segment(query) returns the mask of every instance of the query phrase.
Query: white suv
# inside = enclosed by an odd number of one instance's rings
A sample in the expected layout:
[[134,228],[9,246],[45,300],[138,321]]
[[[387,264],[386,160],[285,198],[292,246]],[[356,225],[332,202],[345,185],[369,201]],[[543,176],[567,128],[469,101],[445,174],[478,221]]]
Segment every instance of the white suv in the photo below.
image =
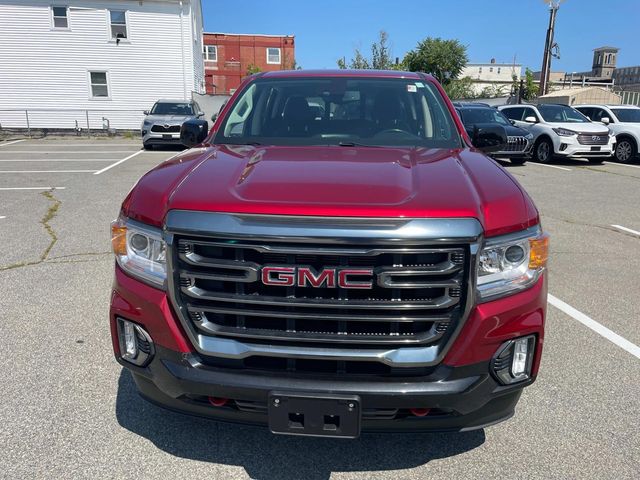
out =
[[580,112],[566,105],[554,104],[541,104],[537,105],[510,105],[497,108],[517,126],[524,128],[533,134],[534,138],[533,158],[538,162],[546,163],[552,160],[554,156],[563,157],[585,157],[592,163],[602,163],[603,160],[612,156],[615,148],[615,137],[606,126],[592,122]]
[[624,163],[632,161],[638,154],[638,147],[640,144],[640,107],[629,105],[580,105],[573,107],[595,122],[599,122],[607,126],[616,136],[616,143],[615,156],[618,161]]

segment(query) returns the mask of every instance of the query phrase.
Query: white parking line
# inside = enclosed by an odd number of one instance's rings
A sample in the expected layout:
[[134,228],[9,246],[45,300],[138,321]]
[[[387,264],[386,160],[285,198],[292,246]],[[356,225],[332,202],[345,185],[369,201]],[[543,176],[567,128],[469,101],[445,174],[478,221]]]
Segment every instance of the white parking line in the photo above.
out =
[[18,140],[7,142],[0,142],[0,147],[4,147],[10,145],[25,141],[25,139],[20,139],[22,140]]
[[65,187],[39,186],[41,187],[0,187],[0,191],[8,191],[29,190],[64,190],[67,188]]
[[94,175],[98,175],[105,172],[126,161],[140,154],[145,152],[145,150],[139,150],[139,151],[112,164],[98,171],[94,172]]
[[95,170],[0,170],[0,174],[5,173],[10,173],[14,174],[19,173],[95,173]]
[[5,219],[8,217],[4,216],[0,216],[0,219]]
[[2,150],[2,154],[9,153],[37,154],[49,154],[51,153],[66,154],[116,154],[131,153],[132,149],[124,150],[98,150],[87,149],[83,150],[46,150],[48,151],[40,150]]
[[630,233],[635,235],[640,236],[640,232],[635,230],[630,229],[626,227],[618,225],[610,225],[613,227],[620,230]]
[[571,169],[554,165],[545,164],[541,163],[531,162],[527,162],[527,165],[534,165],[557,169],[567,171],[571,171]]
[[640,347],[627,340],[601,324],[552,295],[548,293],[548,303],[557,308],[613,343],[640,359]]
[[606,162],[602,162],[607,165],[608,165],[624,167],[636,168],[640,168],[640,165],[633,165],[624,163]]
[[81,159],[0,159],[0,162],[17,163],[42,162],[112,162],[119,159],[110,158],[104,159],[88,159],[85,158]]

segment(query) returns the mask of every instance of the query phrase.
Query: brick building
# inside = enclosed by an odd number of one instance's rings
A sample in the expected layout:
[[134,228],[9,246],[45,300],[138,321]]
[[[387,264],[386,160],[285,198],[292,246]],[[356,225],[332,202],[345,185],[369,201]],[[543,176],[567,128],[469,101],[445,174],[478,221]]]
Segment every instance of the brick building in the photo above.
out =
[[295,69],[295,45],[294,36],[289,35],[231,34],[219,33],[203,33],[203,53],[205,68],[205,85],[207,94],[232,94],[246,75],[257,71],[269,71]]

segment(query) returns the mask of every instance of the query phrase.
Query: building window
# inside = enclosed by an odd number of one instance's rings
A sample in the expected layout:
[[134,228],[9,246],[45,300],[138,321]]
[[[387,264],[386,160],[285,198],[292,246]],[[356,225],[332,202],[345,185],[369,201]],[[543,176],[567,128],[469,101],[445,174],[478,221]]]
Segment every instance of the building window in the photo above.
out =
[[205,45],[204,48],[203,57],[205,61],[213,62],[217,62],[217,46],[211,45]]
[[493,67],[490,67],[489,70],[490,73],[493,73]]
[[126,11],[122,11],[110,10],[110,19],[111,37],[114,39],[127,39],[127,34]]
[[478,71],[481,75],[482,71],[482,67],[479,67]]
[[501,67],[498,67],[497,70],[497,74],[500,74],[501,72]]
[[64,6],[52,6],[53,26],[55,28],[66,29],[69,27],[68,22],[68,7]]
[[91,98],[109,98],[109,93],[107,72],[103,71],[90,71],[90,76]]
[[268,48],[266,49],[267,55],[267,64],[281,64],[281,49],[279,48]]

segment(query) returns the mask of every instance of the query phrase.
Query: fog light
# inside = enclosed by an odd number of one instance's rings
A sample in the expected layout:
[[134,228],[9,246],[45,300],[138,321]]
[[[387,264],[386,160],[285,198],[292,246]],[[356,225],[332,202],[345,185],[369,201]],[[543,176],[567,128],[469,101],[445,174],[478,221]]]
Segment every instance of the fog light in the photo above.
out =
[[563,143],[561,143],[559,150],[561,151],[565,151],[567,149],[568,145],[569,144]]
[[145,366],[152,359],[154,352],[154,344],[149,334],[140,325],[121,318],[117,318],[117,323],[121,358],[126,361],[138,366]]
[[534,354],[535,340],[535,335],[528,336],[519,338],[505,342],[498,350],[491,363],[491,369],[493,373],[500,382],[505,385],[520,382],[530,378],[531,368]]

